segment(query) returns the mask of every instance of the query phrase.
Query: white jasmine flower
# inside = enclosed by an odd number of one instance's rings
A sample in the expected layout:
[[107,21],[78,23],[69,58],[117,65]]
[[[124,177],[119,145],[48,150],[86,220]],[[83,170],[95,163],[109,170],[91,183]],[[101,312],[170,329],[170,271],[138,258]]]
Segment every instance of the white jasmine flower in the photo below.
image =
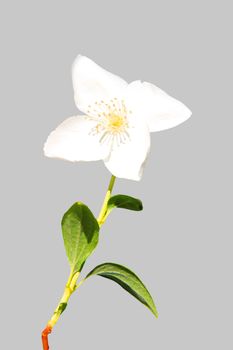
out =
[[85,114],[68,118],[55,129],[49,136],[44,147],[45,156],[73,161],[86,161],[103,160],[110,172],[117,177],[135,180],[140,180],[145,162],[150,148],[150,132],[159,131],[174,127],[187,120],[191,115],[191,111],[183,104],[170,96],[154,85],[146,82],[136,81],[129,84],[119,77],[105,70],[88,58],[79,55],[73,64],[72,73],[75,101],[78,109]]

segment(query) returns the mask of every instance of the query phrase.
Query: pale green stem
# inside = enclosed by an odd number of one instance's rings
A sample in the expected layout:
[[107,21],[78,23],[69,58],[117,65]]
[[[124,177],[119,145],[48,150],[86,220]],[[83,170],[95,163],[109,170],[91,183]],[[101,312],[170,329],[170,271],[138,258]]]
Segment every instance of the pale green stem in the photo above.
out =
[[59,303],[47,325],[48,326],[52,328],[54,327],[54,326],[57,322],[60,316],[65,309],[67,305],[69,299],[72,293],[75,291],[76,287],[76,283],[80,274],[80,272],[76,272],[76,273],[71,272],[64,290],[64,292],[61,299],[60,299]]
[[101,209],[97,220],[99,224],[99,226],[102,226],[106,219],[107,209],[108,209],[107,205],[109,200],[111,196],[112,191],[116,178],[116,177],[112,175],[110,180],[106,195],[104,199],[104,201]]

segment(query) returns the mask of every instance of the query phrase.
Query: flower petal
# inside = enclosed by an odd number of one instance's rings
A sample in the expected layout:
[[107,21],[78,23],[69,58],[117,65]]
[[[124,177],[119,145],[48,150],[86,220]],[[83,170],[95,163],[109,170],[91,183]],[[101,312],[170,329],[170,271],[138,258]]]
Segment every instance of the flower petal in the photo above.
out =
[[182,103],[169,95],[159,88],[152,84],[147,82],[135,81],[128,85],[126,96],[126,100],[130,106],[131,109],[145,119],[149,127],[150,132],[159,131],[171,128],[176,126],[182,123],[188,119],[192,114],[190,110]]
[[99,142],[99,136],[90,134],[93,128],[96,124],[89,120],[88,120],[86,116],[74,116],[69,118],[64,121],[49,135],[47,140],[44,146],[44,153],[47,157],[64,159],[71,161],[90,161],[99,160],[105,158],[109,153],[109,149],[104,145]]
[[108,158],[104,160],[106,166],[113,175],[120,178],[124,178],[134,180],[140,180],[142,175],[146,159],[149,152],[150,146],[150,135],[147,124],[141,119],[137,118],[133,118],[133,114],[130,117],[130,126],[128,131],[129,135],[129,139],[124,143],[120,143],[117,147],[113,148]]
[[127,86],[128,85],[126,81],[102,68],[94,62],[88,58],[84,56],[78,55],[72,66],[72,75],[74,91],[74,96],[76,104],[79,110],[80,110],[86,114],[89,106],[94,104],[96,101],[100,101],[102,100],[108,102],[111,98],[116,97],[120,97]]

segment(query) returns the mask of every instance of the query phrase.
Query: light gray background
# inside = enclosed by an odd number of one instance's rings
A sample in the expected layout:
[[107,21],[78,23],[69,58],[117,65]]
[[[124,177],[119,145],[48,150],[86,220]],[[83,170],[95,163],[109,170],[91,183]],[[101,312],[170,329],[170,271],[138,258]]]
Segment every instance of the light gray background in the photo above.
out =
[[67,117],[77,113],[73,98],[70,69],[72,62],[78,53],[85,54],[106,68],[130,81],[140,79],[152,82],[183,102],[193,111],[193,117],[180,127],[152,135],[152,151],[141,183],[124,180],[117,181],[115,192],[135,195],[143,200],[145,210],[141,213],[115,211],[102,230],[100,245],[85,267],[85,272],[105,261],[119,262],[130,267],[142,277],[155,299],[161,316],[156,320],[145,308],[112,282],[96,277],[89,281],[73,296],[67,309],[50,338],[51,350],[78,349],[157,349],[161,350],[232,349],[232,268],[232,174],[230,166],[232,162],[232,78],[231,32],[232,14],[228,1],[29,1],[2,1],[1,16],[1,177],[1,321],[1,347],[5,349],[41,349],[40,334],[61,295],[69,272],[60,231],[60,219],[65,210],[77,200],[85,201],[97,215],[110,175],[101,162],[76,164],[44,158],[42,151],[43,144],[49,132]]

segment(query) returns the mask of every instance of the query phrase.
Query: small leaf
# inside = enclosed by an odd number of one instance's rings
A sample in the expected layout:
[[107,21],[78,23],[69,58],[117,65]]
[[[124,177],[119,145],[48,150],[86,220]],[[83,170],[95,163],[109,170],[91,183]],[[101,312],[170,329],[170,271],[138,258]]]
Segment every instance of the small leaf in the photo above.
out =
[[156,307],[152,298],[149,292],[145,286],[142,282],[132,271],[125,267],[121,265],[113,263],[104,263],[94,268],[86,277],[87,278],[94,275],[98,275],[112,280],[119,284],[123,288],[127,291],[147,307],[148,307],[155,316],[158,317],[158,313]]
[[65,310],[67,306],[67,303],[60,303],[58,309],[59,314],[62,314]]
[[110,210],[114,208],[115,207],[120,208],[137,211],[141,211],[143,208],[143,206],[141,200],[134,198],[130,196],[118,194],[118,195],[113,196],[109,199],[108,203],[108,207]]
[[62,230],[64,243],[69,263],[74,273],[81,270],[86,260],[95,248],[98,242],[99,232],[99,226],[94,216],[88,207],[82,203],[76,202],[64,215],[62,221]]

